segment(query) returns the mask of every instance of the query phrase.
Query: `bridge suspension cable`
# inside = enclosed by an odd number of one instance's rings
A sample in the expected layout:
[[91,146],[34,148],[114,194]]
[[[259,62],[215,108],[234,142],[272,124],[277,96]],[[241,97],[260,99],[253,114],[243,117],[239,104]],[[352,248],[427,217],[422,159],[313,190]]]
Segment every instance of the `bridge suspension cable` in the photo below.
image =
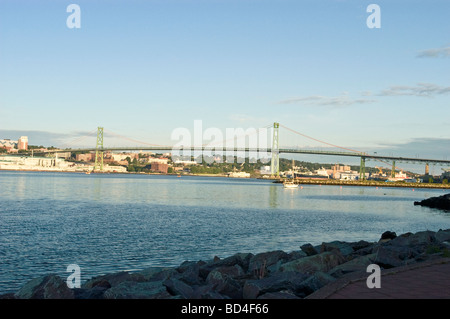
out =
[[317,139],[301,133],[297,131],[280,124],[280,126],[294,133],[307,138],[318,142],[326,145],[341,149],[357,153],[362,153],[360,154],[364,153],[362,152],[348,148],[343,147],[333,144]]
[[[341,149],[360,154],[364,157],[371,158],[391,166],[394,166],[394,164],[378,159],[371,157],[370,155],[363,152],[348,148],[340,146],[330,143],[320,140],[304,134],[285,126],[281,124],[280,125],[281,127],[294,133],[304,137],[318,142],[326,145]],[[404,170],[402,168],[398,167],[400,170]]]
[[60,148],[65,149],[72,148],[69,146],[73,146],[73,145],[82,141],[89,137],[94,137],[97,133],[97,129],[94,130],[90,132],[86,135],[76,138],[73,140],[62,145]]
[[109,130],[104,129],[104,131],[117,137],[120,138],[136,143],[141,144],[158,147],[168,147],[164,145],[154,144],[149,143],[137,140],[120,135]]

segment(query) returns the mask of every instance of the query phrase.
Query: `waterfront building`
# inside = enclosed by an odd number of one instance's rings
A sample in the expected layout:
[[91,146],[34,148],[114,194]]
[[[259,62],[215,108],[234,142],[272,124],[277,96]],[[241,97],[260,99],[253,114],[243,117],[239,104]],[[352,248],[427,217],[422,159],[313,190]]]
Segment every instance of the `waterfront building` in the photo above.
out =
[[28,148],[28,137],[26,136],[21,136],[18,141],[17,146],[18,150],[27,150]]
[[164,163],[155,162],[151,163],[151,171],[156,172],[167,174],[168,172],[168,167],[169,167],[167,163]]
[[159,157],[161,158],[150,157],[149,156],[148,161],[151,165],[153,163],[168,164],[169,158]]
[[243,178],[248,178],[250,177],[250,173],[244,172],[230,172],[229,174],[228,172],[228,177]]
[[76,161],[92,162],[95,161],[95,153],[88,153],[86,154],[77,154],[76,157]]
[[262,166],[260,169],[260,174],[263,175],[271,175],[271,166],[269,165],[265,166]]

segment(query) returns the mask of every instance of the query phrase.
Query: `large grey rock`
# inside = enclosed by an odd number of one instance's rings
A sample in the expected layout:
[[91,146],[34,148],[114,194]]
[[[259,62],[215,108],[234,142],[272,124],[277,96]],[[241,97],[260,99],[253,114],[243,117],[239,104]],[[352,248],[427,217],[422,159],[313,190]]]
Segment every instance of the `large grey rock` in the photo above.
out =
[[350,244],[354,251],[355,252],[359,251],[363,249],[367,249],[369,247],[373,246],[373,243],[368,242],[363,240],[359,240],[361,241],[355,242],[350,243]]
[[333,268],[345,262],[345,259],[342,255],[339,250],[334,250],[330,252],[326,252],[292,261],[281,265],[280,271],[294,271],[308,274],[312,274],[318,271],[327,272]]
[[443,210],[450,210],[450,194],[445,194],[445,195],[434,197],[429,198],[421,201],[416,201],[415,200],[414,205],[426,206],[426,207],[442,209]]
[[309,243],[308,243],[301,246],[300,247],[303,252],[308,256],[317,255],[319,252],[315,249],[313,245]]
[[236,254],[231,256],[223,259],[217,260],[219,261],[214,262],[213,266],[215,267],[226,266],[232,266],[237,264],[243,268],[245,272],[246,270],[247,272],[250,260],[254,255],[251,253],[238,253]]
[[189,285],[197,285],[201,284],[203,280],[200,276],[199,272],[200,270],[200,266],[204,265],[206,263],[202,262],[191,262],[187,263],[183,263],[179,268],[178,266],[177,271],[181,274],[177,276],[175,276],[184,282]]
[[216,271],[231,278],[236,279],[243,277],[245,274],[244,269],[243,271],[242,267],[237,264],[236,265],[230,266],[224,266],[218,267],[213,271]]
[[185,299],[190,299],[193,297],[194,289],[190,286],[184,282],[178,279],[174,278],[169,278],[171,279],[166,279],[163,283],[163,284],[167,289],[168,292],[173,295],[178,295]]
[[289,290],[293,291],[309,276],[298,272],[290,271],[288,272],[281,272],[275,273],[268,277],[256,280],[247,280],[244,285],[243,290],[243,299],[254,299],[263,294],[271,292],[276,292],[284,290]]
[[94,277],[83,284],[82,287],[88,289],[98,286],[107,287],[113,287],[123,282],[129,281],[140,282],[145,281],[144,275],[138,273],[134,274],[127,272],[120,272]]
[[396,233],[391,231],[387,231],[382,234],[380,239],[379,242],[386,242],[393,239],[397,237]]
[[144,281],[163,280],[167,279],[174,275],[179,273],[173,268],[167,267],[149,267],[135,273],[136,274],[138,275],[142,275]]
[[342,255],[345,256],[349,255],[354,252],[352,245],[350,243],[339,241],[334,241],[332,242],[326,242],[322,243],[321,248],[321,252],[329,252],[335,250],[339,250]]
[[350,260],[331,269],[328,273],[335,278],[337,278],[349,273],[354,272],[361,271],[365,271],[369,265],[374,263],[376,257],[375,253],[367,255],[359,256]]
[[68,287],[66,281],[62,280],[59,276],[51,274],[53,275],[48,275],[39,277],[32,280],[27,283],[15,294],[15,298],[20,299],[74,299],[74,291]]
[[204,281],[208,277],[209,273],[217,268],[238,265],[247,273],[250,260],[254,255],[251,253],[239,253],[223,259],[216,257],[215,256],[214,260],[208,262],[200,266],[199,271],[199,275]]
[[96,286],[90,289],[82,288],[75,288],[73,289],[75,297],[75,299],[104,299],[104,293],[110,288],[100,286]]
[[427,246],[436,242],[435,232],[431,231],[421,231],[423,232],[412,233],[408,233],[398,236],[387,243],[387,245],[400,246],[406,247],[421,246]]
[[289,259],[289,255],[286,252],[279,250],[273,251],[262,253],[256,255],[251,258],[249,263],[248,272],[256,275],[257,276],[261,277],[266,275],[268,271],[274,272],[278,270],[278,269],[281,264]]
[[382,267],[387,269],[391,268],[405,265],[412,261],[411,260],[417,253],[411,249],[407,247],[399,246],[379,246],[375,254],[375,258],[374,263]]
[[228,296],[233,299],[242,299],[242,288],[238,281],[224,273],[216,270],[212,270],[209,274],[206,280],[207,284],[211,285],[215,291],[222,295]]
[[193,294],[192,299],[230,299],[230,297],[221,294],[214,290],[215,285],[211,284],[206,284],[208,285],[199,286],[195,288]]
[[328,274],[321,272],[317,272],[311,276],[304,281],[296,288],[296,292],[301,294],[308,295],[318,290],[328,284],[336,280],[334,277]]
[[439,231],[435,233],[435,237],[437,241],[441,243],[446,241],[450,241],[450,229],[446,229],[448,230],[439,230]]
[[172,297],[167,291],[165,286],[160,282],[155,281],[147,282],[126,281],[121,283],[120,283],[109,289],[105,291],[104,295],[103,295],[105,299],[166,299]]
[[305,253],[306,252],[299,250],[301,251],[293,251],[288,254],[289,256],[288,260],[286,261],[291,261],[305,257],[309,256]]

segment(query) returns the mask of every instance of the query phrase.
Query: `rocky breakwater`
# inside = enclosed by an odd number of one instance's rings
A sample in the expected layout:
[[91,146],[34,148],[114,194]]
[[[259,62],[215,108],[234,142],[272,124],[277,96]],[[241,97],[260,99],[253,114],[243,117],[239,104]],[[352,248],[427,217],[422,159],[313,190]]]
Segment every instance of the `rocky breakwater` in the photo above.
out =
[[163,268],[153,267],[134,273],[123,272],[104,275],[90,279],[79,288],[69,289],[64,279],[56,275],[43,276],[30,281],[21,288],[18,292],[1,296],[1,298],[28,299],[212,299],[301,299],[347,274],[366,271],[368,265],[377,264],[383,269],[418,263],[435,258],[448,257],[450,245],[450,230],[446,230],[406,233],[398,236],[393,232],[388,231],[382,234],[378,242],[359,241],[355,242],[334,241],[315,246],[308,244],[302,245],[299,250],[288,253],[280,250],[255,254],[249,253],[239,253],[223,259],[217,257],[208,261],[187,261],[176,267]]
[[450,210],[450,194],[446,194],[441,196],[436,197],[432,197],[421,201],[416,201],[415,200],[414,205],[427,206],[425,207],[436,208],[446,210]]

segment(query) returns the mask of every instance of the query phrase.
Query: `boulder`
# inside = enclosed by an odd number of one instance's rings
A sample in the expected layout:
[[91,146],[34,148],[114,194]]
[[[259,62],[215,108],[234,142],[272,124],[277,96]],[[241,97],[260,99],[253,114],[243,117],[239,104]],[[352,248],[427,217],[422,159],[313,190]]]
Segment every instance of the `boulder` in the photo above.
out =
[[318,290],[328,284],[336,280],[334,277],[328,274],[319,271],[314,274],[305,280],[296,288],[296,292],[297,294],[301,294],[308,295]]
[[184,282],[189,285],[199,285],[203,281],[202,277],[201,279],[199,274],[200,268],[200,266],[206,264],[203,262],[194,262],[188,264],[184,263],[178,268],[177,269],[181,274],[176,277],[178,278]]
[[173,295],[180,296],[185,299],[190,299],[193,297],[194,293],[194,289],[190,286],[184,282],[178,279],[174,278],[170,278],[163,281],[163,285],[166,287],[168,292]]
[[440,242],[441,243],[448,241],[450,241],[450,229],[446,229],[448,230],[440,230],[434,234],[435,236],[436,241]]
[[286,252],[279,250],[274,251],[256,254],[250,260],[248,268],[248,272],[257,275],[262,276],[266,275],[266,270],[273,272],[277,271],[279,267],[283,262],[288,260],[289,256]]
[[222,295],[224,295],[233,299],[242,299],[242,288],[238,281],[234,279],[225,273],[216,270],[212,270],[209,274],[206,280],[207,284],[211,285],[215,291]]
[[288,262],[281,265],[280,271],[294,271],[308,274],[312,274],[318,271],[327,272],[333,268],[345,262],[345,259],[342,255],[339,250],[334,250],[330,252],[325,252],[315,255]]
[[161,281],[142,282],[130,281],[126,281],[121,283],[120,283],[109,289],[105,291],[104,295],[103,295],[105,299],[166,299],[172,296],[167,292],[166,288]]
[[387,244],[395,246],[411,247],[420,246],[427,246],[436,242],[435,232],[431,231],[421,231],[423,232],[411,233],[406,233],[396,237],[387,243]]
[[143,279],[143,281],[151,281],[156,280],[156,281],[168,279],[174,275],[177,275],[178,273],[174,268],[164,267],[149,267],[135,273],[137,275],[142,275]]
[[128,281],[142,282],[145,281],[145,276],[139,273],[132,274],[128,272],[121,272],[115,273],[94,277],[83,284],[82,287],[88,289],[98,286],[107,287],[113,287],[123,282]]
[[15,295],[15,298],[20,299],[75,299],[74,291],[68,287],[66,282],[57,275],[52,274],[50,275],[42,276],[34,279],[25,284]]
[[338,278],[344,275],[352,272],[361,271],[366,271],[368,265],[373,264],[377,254],[373,254],[358,256],[350,260],[331,269],[331,270],[327,273],[335,278]]
[[427,207],[440,209],[445,210],[450,210],[450,194],[446,194],[441,196],[428,198],[421,201],[416,201],[415,200],[414,205],[426,206]]
[[237,264],[233,266],[225,266],[217,267],[214,271],[220,272],[223,275],[225,275],[231,278],[236,279],[244,276],[245,274],[244,269],[243,271],[242,267]]
[[379,243],[387,242],[397,237],[396,232],[386,231],[381,236]]
[[222,259],[216,257],[211,261],[205,263],[200,266],[199,271],[199,275],[202,280],[206,280],[210,272],[217,268],[238,265],[242,268],[244,272],[247,272],[250,260],[254,255],[250,253],[239,253],[232,256]]
[[226,266],[232,266],[237,264],[243,268],[245,272],[247,272],[250,260],[254,255],[251,253],[238,253],[236,254],[231,256],[217,261],[213,263],[214,268],[215,267]]
[[201,286],[195,288],[193,294],[192,299],[230,299],[230,297],[221,294],[214,290],[214,285],[210,284],[205,285]]
[[332,242],[326,242],[322,243],[321,248],[321,252],[327,252],[335,250],[339,250],[342,255],[345,256],[349,255],[354,252],[352,245],[350,243],[339,241],[334,241]]
[[300,284],[309,276],[298,272],[292,271],[288,272],[278,272],[270,276],[261,279],[253,280],[247,280],[244,285],[243,290],[243,299],[254,299],[261,295],[271,292],[276,292],[289,289],[288,290],[295,291]]
[[350,243],[351,247],[353,248],[354,252],[364,249],[368,249],[367,248],[372,246],[374,244],[363,240],[359,240],[361,241],[355,242]]
[[374,263],[379,265],[379,266],[387,269],[400,266],[406,265],[410,259],[414,257],[414,251],[407,247],[397,246],[381,246],[378,247],[374,261]]
[[98,285],[90,289],[82,288],[77,288],[73,289],[75,297],[75,299],[104,299],[104,293],[110,288],[99,286]]
[[301,246],[300,247],[301,250],[308,256],[310,256],[318,254],[318,251],[316,250],[312,244],[308,243]]
[[291,261],[305,257],[309,256],[303,251],[293,251],[288,254],[288,260],[286,261]]

